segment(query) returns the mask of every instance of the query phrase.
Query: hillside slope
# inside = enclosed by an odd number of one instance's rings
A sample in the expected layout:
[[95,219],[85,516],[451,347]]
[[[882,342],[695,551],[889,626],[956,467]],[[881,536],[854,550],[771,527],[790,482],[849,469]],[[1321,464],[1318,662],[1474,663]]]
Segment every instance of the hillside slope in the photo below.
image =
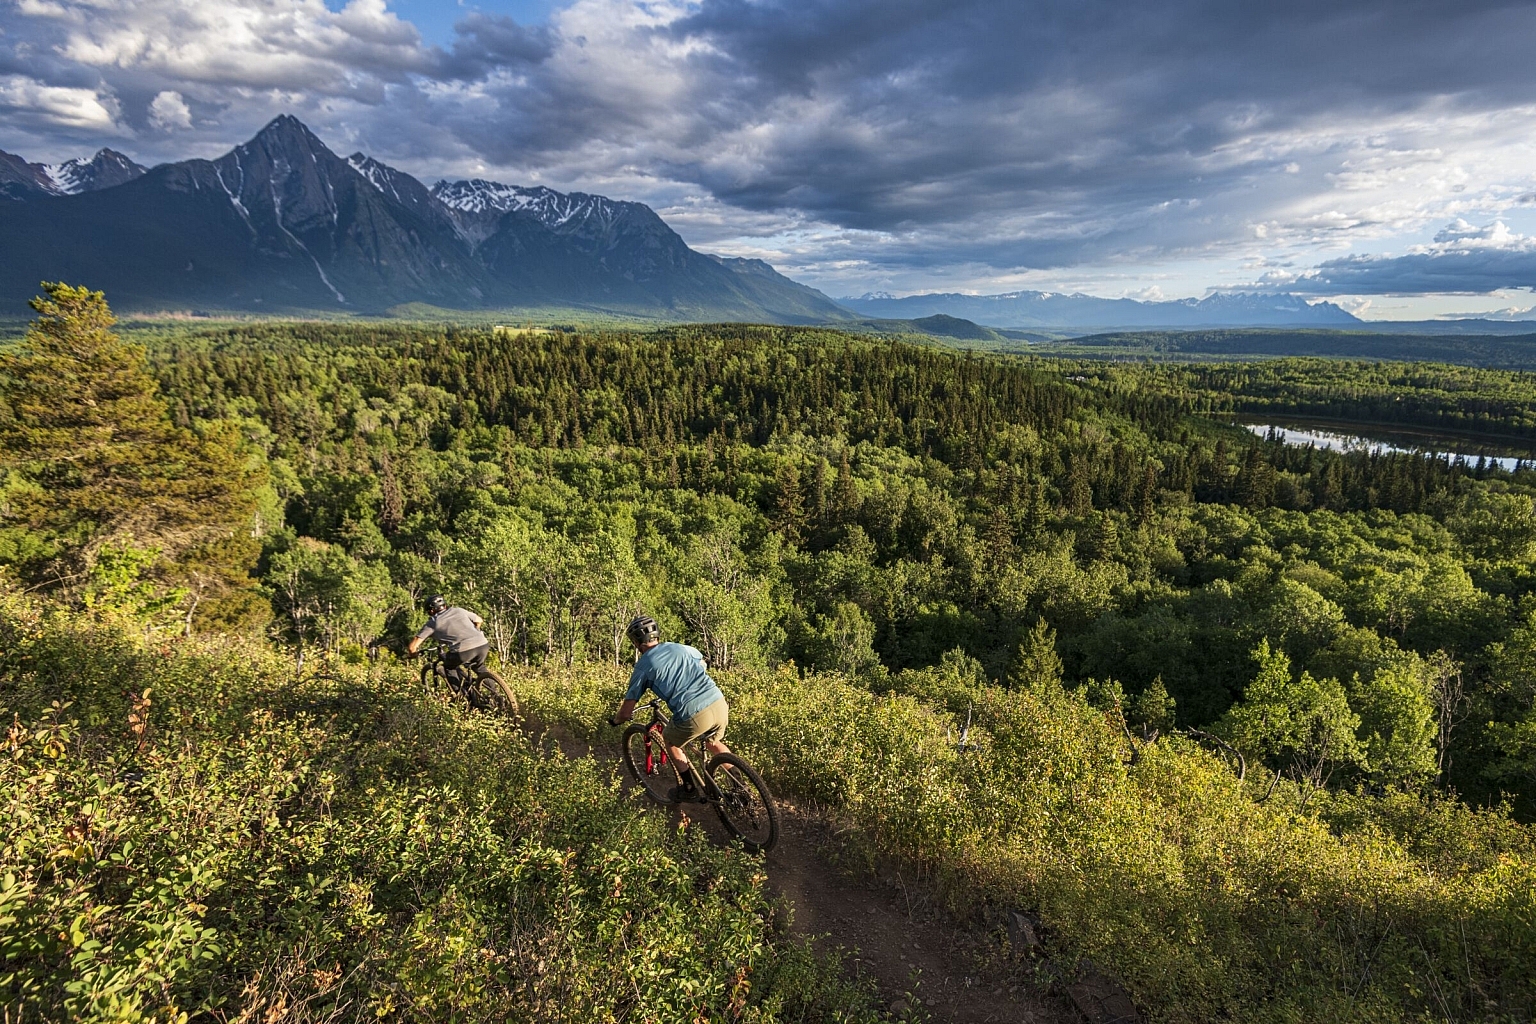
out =
[[652,1020],[739,1019],[765,1024],[816,1019],[872,1024],[884,1018],[866,988],[843,980],[837,960],[814,957],[802,943],[774,929],[771,897],[753,860],[672,829],[664,817],[614,798],[611,776],[592,762],[549,756],[508,720],[494,719],[422,692],[410,671],[354,668],[295,682],[291,665],[257,641],[220,636],[151,645],[120,621],[45,615],[4,594],[0,625],[9,641],[0,659],[0,698],[19,718],[0,768],[4,885],[0,889],[0,1012],[12,1019],[108,1021],[151,1020],[377,1021],[504,1020],[598,1024],[643,1013]]

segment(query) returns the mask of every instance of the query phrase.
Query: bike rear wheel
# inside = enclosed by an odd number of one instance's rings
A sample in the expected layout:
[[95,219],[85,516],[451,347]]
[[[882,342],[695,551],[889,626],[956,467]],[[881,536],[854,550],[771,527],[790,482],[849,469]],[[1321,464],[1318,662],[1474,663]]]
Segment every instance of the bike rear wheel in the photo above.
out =
[[749,852],[768,852],[777,841],[779,826],[777,809],[771,794],[758,773],[740,757],[732,753],[718,754],[709,761],[705,771],[719,791],[719,798],[711,801],[722,823],[734,836],[738,837]]
[[649,734],[646,726],[635,724],[628,727],[622,735],[623,755],[626,768],[632,779],[640,784],[649,799],[660,805],[671,806],[671,790],[676,783],[676,773],[670,764],[664,741],[658,732]]

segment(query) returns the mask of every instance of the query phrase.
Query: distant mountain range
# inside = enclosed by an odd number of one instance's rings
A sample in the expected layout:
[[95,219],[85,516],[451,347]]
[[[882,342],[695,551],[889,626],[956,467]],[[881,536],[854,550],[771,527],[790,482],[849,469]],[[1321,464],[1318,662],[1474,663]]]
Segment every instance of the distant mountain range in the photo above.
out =
[[482,181],[438,182],[433,188],[362,153],[341,159],[295,118],[283,115],[246,143],[215,160],[190,160],[146,169],[107,149],[89,161],[47,166],[0,154],[0,305],[19,308],[43,280],[60,279],[105,290],[116,307],[140,311],[175,309],[380,312],[409,302],[462,310],[526,307],[572,307],[669,319],[815,323],[847,319],[851,315],[820,292],[786,278],[761,261],[714,257],[694,251],[645,204]]
[[895,297],[879,294],[839,299],[840,304],[865,316],[895,319],[917,319],[939,315],[962,318],[990,327],[1019,329],[1048,328],[1072,330],[1254,326],[1336,327],[1361,324],[1360,320],[1331,302],[1310,304],[1297,296],[1270,294],[1217,293],[1200,300],[1142,301],[1034,291],[1020,291],[993,295],[940,293]]
[[52,166],[0,151],[0,313],[21,313],[42,280],[63,280],[102,289],[120,311],[384,312],[416,303],[443,310],[570,309],[674,321],[735,321],[842,325],[861,330],[921,332],[960,340],[995,341],[1116,331],[1252,327],[1290,327],[1499,334],[1528,330],[1529,326],[1473,320],[1407,325],[1364,323],[1336,305],[1288,295],[1218,293],[1199,300],[1143,301],[1032,291],[987,295],[941,293],[896,297],[874,294],[836,301],[779,273],[765,262],[697,253],[645,204],[475,179],[426,184],[361,152],[340,158],[297,119],[284,115],[220,158],[164,164],[148,170],[113,149]]

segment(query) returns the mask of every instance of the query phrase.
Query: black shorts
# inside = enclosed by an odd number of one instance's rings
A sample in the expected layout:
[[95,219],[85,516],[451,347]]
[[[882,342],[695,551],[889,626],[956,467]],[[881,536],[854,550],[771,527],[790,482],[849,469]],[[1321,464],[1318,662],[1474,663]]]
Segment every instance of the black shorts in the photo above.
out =
[[470,669],[477,677],[485,669],[490,644],[486,643],[474,648],[456,652],[451,651],[446,654],[444,663],[447,670],[454,671],[462,667]]

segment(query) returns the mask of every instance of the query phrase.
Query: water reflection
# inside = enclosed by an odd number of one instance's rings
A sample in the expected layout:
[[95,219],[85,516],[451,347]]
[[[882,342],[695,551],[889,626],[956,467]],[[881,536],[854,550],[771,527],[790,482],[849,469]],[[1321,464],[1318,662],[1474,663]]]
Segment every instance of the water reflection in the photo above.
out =
[[1460,452],[1429,445],[1414,447],[1403,447],[1387,442],[1358,435],[1334,432],[1314,427],[1302,428],[1271,424],[1241,424],[1249,431],[1262,437],[1274,437],[1287,444],[1299,446],[1313,445],[1318,448],[1348,452],[1433,454],[1448,461],[1462,460],[1472,466],[1481,458],[1488,464],[1512,471],[1522,464],[1529,465],[1533,460],[1529,457],[1505,456]]

